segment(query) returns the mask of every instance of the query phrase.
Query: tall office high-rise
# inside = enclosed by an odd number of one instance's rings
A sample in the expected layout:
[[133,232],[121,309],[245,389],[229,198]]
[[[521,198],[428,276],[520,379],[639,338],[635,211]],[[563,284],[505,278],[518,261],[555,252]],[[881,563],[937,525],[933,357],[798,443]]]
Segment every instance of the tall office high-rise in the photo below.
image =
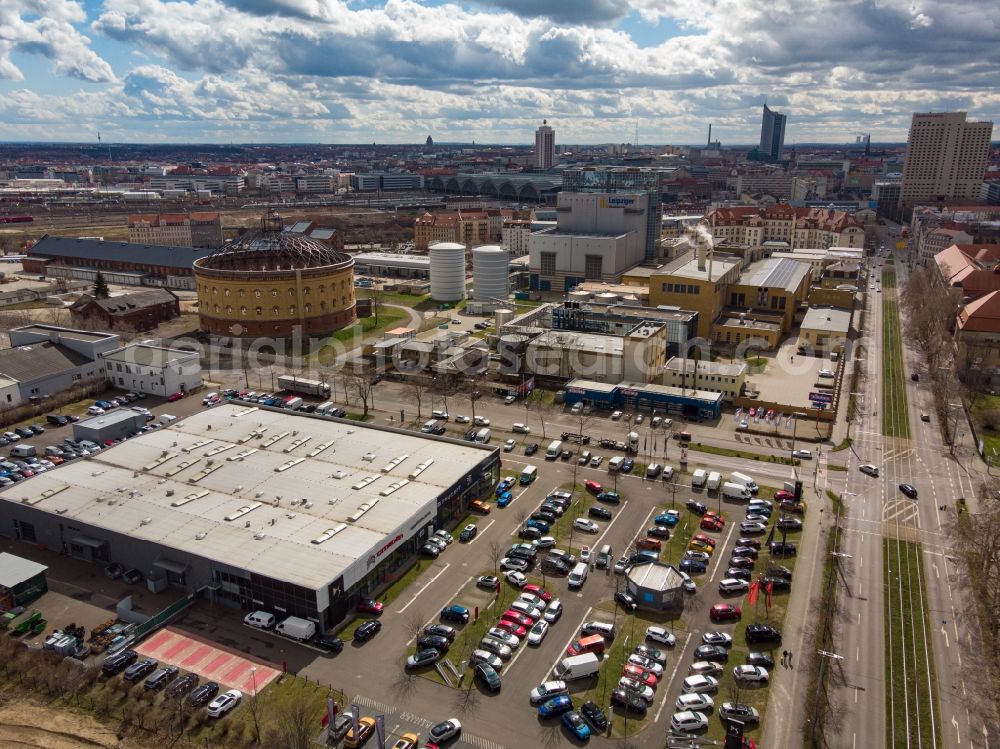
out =
[[554,163],[554,131],[552,127],[547,125],[547,120],[543,120],[543,125],[536,130],[535,137],[535,146],[536,168],[541,169],[551,169]]
[[759,149],[759,156],[762,160],[774,162],[780,160],[784,142],[786,119],[786,115],[770,110],[765,103],[763,113]]
[[966,120],[966,112],[938,112],[934,113],[914,113],[909,132],[900,193],[900,205],[908,207],[926,201],[961,199],[979,200],[987,162],[992,132],[992,122],[971,122]]

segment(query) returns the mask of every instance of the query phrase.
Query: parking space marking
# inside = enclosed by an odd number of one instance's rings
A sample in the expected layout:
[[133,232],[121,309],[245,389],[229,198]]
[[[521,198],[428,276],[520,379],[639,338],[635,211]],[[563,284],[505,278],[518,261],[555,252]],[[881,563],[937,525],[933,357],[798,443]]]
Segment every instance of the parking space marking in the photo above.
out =
[[593,610],[593,605],[587,609],[587,610],[576,627],[559,652],[560,653],[557,658],[551,665],[544,680],[549,679],[552,672],[556,665],[565,657],[565,653],[570,644],[577,636],[576,634],[587,620]]
[[[732,535],[737,526],[737,522],[730,522],[730,529],[722,545],[724,550],[728,545]],[[721,555],[716,561],[712,574],[709,579],[710,583],[714,582],[716,576],[722,566],[721,559]]]
[[[692,632],[688,632],[682,648],[677,653],[677,661],[668,679],[664,684],[671,685],[683,660],[683,656],[692,636]],[[659,720],[664,707],[669,699],[665,697],[654,718],[654,724]],[[665,682],[661,682],[662,687]]]
[[621,507],[602,533],[595,539],[594,544],[592,548],[599,548],[601,542],[604,537],[610,530],[614,524],[624,513],[624,511],[630,501],[626,500],[622,503]]
[[467,542],[466,545],[470,546],[482,537],[482,533],[483,534],[496,522],[496,518],[492,518],[482,529],[477,530],[476,537]]
[[442,569],[432,578],[423,585],[420,590],[416,592],[407,604],[400,609],[398,609],[396,613],[401,614],[405,612],[405,611],[417,598],[420,595],[450,567],[450,563],[446,563]]

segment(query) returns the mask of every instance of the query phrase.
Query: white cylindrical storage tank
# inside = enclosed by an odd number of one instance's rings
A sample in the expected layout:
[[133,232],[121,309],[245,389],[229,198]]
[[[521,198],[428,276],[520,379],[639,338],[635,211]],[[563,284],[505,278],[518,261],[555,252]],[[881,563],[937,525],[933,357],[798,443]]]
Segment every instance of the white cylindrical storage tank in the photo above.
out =
[[478,301],[484,301],[507,300],[509,290],[508,286],[509,272],[509,254],[503,247],[492,245],[485,245],[472,249],[473,273],[473,298]]
[[572,291],[567,294],[567,297],[572,301],[587,301],[590,299],[591,293],[586,291]]
[[465,298],[465,290],[466,248],[464,244],[448,242],[440,242],[429,247],[431,295],[432,300],[442,302],[454,302]]
[[619,296],[616,294],[608,292],[604,292],[595,295],[595,301],[604,304],[614,304],[618,302]]
[[502,327],[512,320],[514,318],[515,314],[514,310],[506,308],[499,308],[494,311],[495,319],[495,330],[499,333]]

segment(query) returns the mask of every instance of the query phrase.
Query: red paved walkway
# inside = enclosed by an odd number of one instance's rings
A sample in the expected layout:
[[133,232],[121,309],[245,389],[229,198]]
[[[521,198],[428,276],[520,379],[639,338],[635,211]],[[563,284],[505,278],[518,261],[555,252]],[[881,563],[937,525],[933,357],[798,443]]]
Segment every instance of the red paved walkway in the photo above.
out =
[[199,675],[202,679],[218,682],[228,688],[236,688],[248,694],[262,689],[280,674],[279,670],[216,646],[209,645],[188,635],[176,631],[168,627],[134,648],[144,656],[158,660],[162,664],[176,665]]

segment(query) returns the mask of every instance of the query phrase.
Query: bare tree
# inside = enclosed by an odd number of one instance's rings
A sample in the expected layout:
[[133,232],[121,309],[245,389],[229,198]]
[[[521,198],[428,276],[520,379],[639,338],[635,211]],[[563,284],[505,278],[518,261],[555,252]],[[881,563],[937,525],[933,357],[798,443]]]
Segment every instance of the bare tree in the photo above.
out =
[[265,701],[261,699],[260,691],[255,688],[250,696],[246,700],[247,709],[250,715],[251,719],[254,736],[254,743],[259,745],[261,741],[261,725],[265,720],[267,711],[267,706]]
[[547,439],[546,431],[548,419],[553,415],[555,409],[553,405],[544,399],[544,393],[536,390],[523,399],[526,412],[526,422],[528,419],[528,414],[532,412],[538,415],[541,426],[543,440]]
[[482,384],[482,374],[472,374],[465,377],[462,382],[461,389],[464,394],[468,397],[470,406],[471,416],[474,423],[476,416],[476,402],[482,397],[482,393],[480,389]]
[[346,388],[350,394],[356,396],[361,403],[363,408],[363,416],[367,417],[370,409],[373,405],[376,380],[374,374],[366,367],[362,368],[356,368],[352,374],[345,375],[347,379]]
[[310,710],[308,702],[301,701],[294,701],[283,707],[277,717],[274,732],[278,741],[271,741],[272,746],[280,746],[284,749],[309,749],[313,743],[316,715]]
[[418,422],[422,417],[422,402],[425,396],[430,389],[431,385],[425,378],[419,375],[414,375],[409,378],[403,388],[403,395],[416,404]]
[[488,544],[487,549],[489,557],[494,565],[494,574],[499,575],[498,566],[499,562],[503,555],[505,550],[499,541],[493,538]]

